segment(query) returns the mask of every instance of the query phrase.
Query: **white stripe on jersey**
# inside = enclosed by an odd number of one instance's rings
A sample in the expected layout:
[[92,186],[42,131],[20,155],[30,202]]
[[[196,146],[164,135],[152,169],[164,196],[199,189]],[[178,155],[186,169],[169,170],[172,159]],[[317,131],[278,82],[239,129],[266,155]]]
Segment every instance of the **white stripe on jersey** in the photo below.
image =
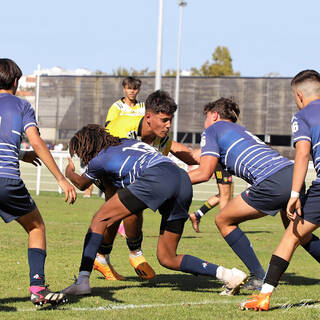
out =
[[[0,145],[4,145],[8,146],[13,147],[18,150],[17,146],[11,144],[5,143],[0,143]],[[9,151],[9,150],[8,149],[8,151]]]
[[225,160],[225,166],[227,165],[227,161],[228,155],[232,148],[237,144],[243,140],[245,139],[243,138],[241,138],[239,139],[232,144],[228,149],[226,153]]
[[5,172],[0,172],[0,175],[9,175],[19,177],[21,176],[18,174],[13,174]]
[[[18,160],[16,156],[12,156],[2,155],[0,157],[3,158],[10,158]],[[0,159],[0,161],[1,161],[1,160]]]
[[18,152],[15,151],[10,149],[0,149],[0,151],[12,152],[17,156],[18,156]]
[[277,165],[278,166],[273,166],[271,170],[266,173],[265,175],[269,175],[270,173],[274,171],[284,163],[282,162]]
[[[17,165],[17,162],[8,161],[0,160],[0,163],[5,163]],[[15,170],[20,170],[18,168],[14,167]],[[9,169],[10,169],[10,167],[6,167]],[[1,168],[6,168],[4,167],[0,167]]]
[[13,130],[12,129],[12,133],[14,133],[20,136],[21,136],[21,133],[17,131]]
[[[250,170],[252,168],[258,163],[262,161],[263,162],[254,170],[253,170],[252,174],[258,170],[265,165],[271,161],[273,161],[274,160],[272,156],[271,157],[268,161],[263,161],[265,159],[270,157],[270,155],[267,155],[259,159],[247,169]],[[260,172],[259,173],[259,174],[263,172],[267,167],[265,169]]]
[[29,122],[31,123],[27,123],[24,127],[24,131],[30,126],[36,126],[37,128],[37,124],[34,122]]
[[[268,151],[264,151],[259,153],[250,159],[246,165],[244,167],[243,171],[243,175],[245,176],[244,172],[247,170],[248,169],[246,169],[249,164],[256,158],[263,154],[264,153],[265,153],[270,150],[266,150]],[[255,162],[255,163],[250,166],[248,170],[258,162],[259,162],[260,158],[259,160]]]
[[[267,149],[259,145],[252,145],[244,150],[237,158],[235,162],[234,167],[235,174],[237,174],[237,170],[239,172],[239,176],[241,173],[241,166],[244,160],[246,159],[253,153],[260,149]],[[248,150],[255,147],[257,148],[253,150],[244,157],[241,161],[239,165],[239,169],[237,169],[237,163],[240,158],[244,153],[248,152]],[[250,159],[249,163],[251,161]]]
[[311,138],[307,136],[301,136],[294,138],[293,141],[297,141],[298,139],[302,139],[306,140],[311,141]]
[[207,151],[208,152],[205,152],[201,153],[201,156],[206,155],[215,155],[219,157],[217,158],[220,158],[220,154],[219,153]]
[[318,145],[319,147],[320,143],[320,142],[316,143],[313,147],[314,150]]
[[[127,163],[131,156],[128,156],[124,162],[123,163],[119,171],[119,176],[121,179],[121,174],[124,167],[126,163]],[[122,178],[121,184],[123,188],[125,187],[123,179]]]

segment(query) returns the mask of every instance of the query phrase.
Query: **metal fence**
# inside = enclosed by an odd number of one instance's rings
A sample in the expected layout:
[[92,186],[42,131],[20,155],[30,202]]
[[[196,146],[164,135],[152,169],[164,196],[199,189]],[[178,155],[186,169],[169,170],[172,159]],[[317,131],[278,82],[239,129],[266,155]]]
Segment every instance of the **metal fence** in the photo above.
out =
[[[290,78],[255,78],[233,77],[181,77],[180,84],[178,131],[182,133],[201,133],[203,129],[203,106],[207,103],[222,97],[233,97],[239,104],[241,109],[240,122],[255,134],[263,136],[280,137],[286,137],[290,139],[291,134],[290,125],[290,120],[296,109],[290,87]],[[41,76],[40,83],[39,110],[39,123],[45,139],[62,142],[66,142],[78,129],[89,123],[104,123],[107,112],[112,103],[122,96],[122,77],[106,76]],[[154,77],[141,77],[142,85],[139,99],[144,100],[154,89]],[[175,90],[175,77],[163,77],[162,82],[162,89],[168,91],[173,97]],[[290,146],[290,141],[284,145]]]

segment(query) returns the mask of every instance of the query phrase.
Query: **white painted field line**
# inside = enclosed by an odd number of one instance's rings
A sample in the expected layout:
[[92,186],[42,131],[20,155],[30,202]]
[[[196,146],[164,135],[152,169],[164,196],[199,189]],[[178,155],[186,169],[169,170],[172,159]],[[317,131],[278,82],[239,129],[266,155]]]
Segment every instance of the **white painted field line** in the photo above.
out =
[[[232,304],[237,305],[240,301],[231,300],[227,300],[211,301],[207,301],[193,302],[195,301],[189,302],[185,302],[169,304],[141,304],[143,305],[127,304],[121,305],[119,304],[109,305],[98,307],[73,307],[67,308],[68,304],[62,306],[58,308],[58,310],[73,311],[108,311],[117,310],[138,309],[153,308],[170,307],[194,305],[198,305],[221,304]],[[29,312],[38,311],[34,308],[22,309],[18,308],[16,312]]]

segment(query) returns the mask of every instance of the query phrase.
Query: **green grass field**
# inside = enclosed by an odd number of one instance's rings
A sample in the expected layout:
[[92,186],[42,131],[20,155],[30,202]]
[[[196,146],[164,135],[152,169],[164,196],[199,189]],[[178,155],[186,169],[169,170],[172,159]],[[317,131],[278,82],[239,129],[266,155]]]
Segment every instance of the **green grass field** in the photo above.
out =
[[[319,276],[319,265],[299,247],[287,271],[272,298],[272,308],[269,312],[259,313],[239,310],[237,305],[252,293],[247,290],[234,297],[218,296],[222,286],[219,281],[203,277],[198,277],[168,270],[159,265],[156,258],[156,250],[160,219],[160,214],[146,211],[144,215],[144,239],[143,246],[144,254],[157,273],[157,277],[149,281],[142,281],[137,277],[128,260],[128,252],[124,239],[118,236],[116,240],[111,260],[117,271],[126,277],[126,281],[106,281],[95,270],[91,276],[92,296],[70,298],[68,303],[55,310],[48,306],[36,310],[28,299],[27,235],[17,223],[6,224],[2,223],[0,227],[1,269],[0,286],[1,290],[0,301],[0,319],[7,319],[176,319],[279,319],[320,319]],[[73,282],[73,275],[77,274],[81,256],[83,239],[93,214],[104,201],[99,198],[84,199],[80,196],[73,206],[65,204],[62,197],[55,193],[43,193],[34,197],[45,220],[47,231],[47,243],[46,280],[52,290],[60,290]],[[213,221],[215,211],[213,210],[202,219],[200,226],[201,233],[196,234],[188,221],[185,230],[178,249],[178,253],[187,253],[227,267],[235,267],[247,270],[221,237]],[[281,218],[277,216],[244,223],[241,228],[246,231],[263,265],[267,267],[271,255],[282,235]],[[195,209],[201,202],[194,202],[191,209]]]

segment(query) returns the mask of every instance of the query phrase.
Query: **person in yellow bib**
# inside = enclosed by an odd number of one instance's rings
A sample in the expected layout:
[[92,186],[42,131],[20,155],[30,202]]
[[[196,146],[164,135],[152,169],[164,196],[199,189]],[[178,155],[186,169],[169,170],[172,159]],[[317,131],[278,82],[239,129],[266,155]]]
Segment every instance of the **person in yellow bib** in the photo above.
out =
[[[130,116],[126,115],[120,116],[111,121],[106,123],[106,131],[113,135],[121,138],[134,139],[140,140],[151,145],[164,155],[171,153],[184,162],[191,165],[199,163],[198,162],[192,150],[172,139],[172,134],[169,130],[171,126],[172,120],[177,107],[174,101],[167,92],[159,90],[149,95],[146,101],[146,111],[144,116]],[[123,219],[126,235],[127,244],[130,250],[129,259],[131,264],[141,279],[150,279],[154,277],[155,273],[144,257],[141,248],[143,238],[142,229],[142,213],[140,212]],[[98,251],[94,264],[94,269],[101,272],[107,280],[121,280],[124,278],[115,271],[110,262],[110,255],[115,238],[120,222],[113,225],[106,230],[104,234],[104,240]],[[116,192],[116,188],[104,182],[103,187],[107,200]]]
[[126,115],[131,116],[143,116],[145,112],[145,106],[144,102],[137,101],[137,96],[139,93],[141,85],[141,80],[137,78],[129,76],[125,78],[122,82],[124,96],[112,104],[108,110],[106,121],[107,122],[111,121],[117,118],[117,117]]

